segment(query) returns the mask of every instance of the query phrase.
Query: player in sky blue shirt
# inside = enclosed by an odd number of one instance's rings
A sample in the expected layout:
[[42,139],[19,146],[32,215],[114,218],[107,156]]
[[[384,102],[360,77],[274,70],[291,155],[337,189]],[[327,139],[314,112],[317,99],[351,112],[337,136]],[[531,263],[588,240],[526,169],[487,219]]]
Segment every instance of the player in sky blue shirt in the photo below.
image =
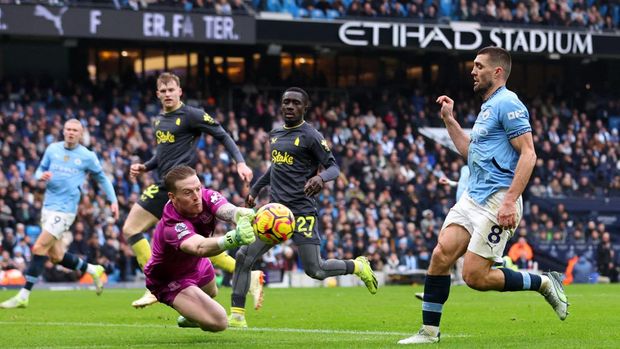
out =
[[75,219],[81,195],[81,187],[86,177],[90,173],[103,189],[115,219],[118,219],[118,205],[116,196],[111,182],[104,174],[101,166],[96,155],[79,143],[83,133],[83,127],[77,119],[70,119],[65,123],[63,131],[64,141],[50,144],[45,152],[40,165],[35,174],[36,179],[46,182],[46,189],[42,212],[42,231],[32,249],[33,257],[26,272],[26,284],[17,295],[0,304],[0,308],[23,308],[28,305],[30,292],[43,271],[48,256],[53,263],[62,265],[67,268],[89,273],[92,277],[96,287],[97,295],[101,294],[103,287],[101,279],[104,270],[102,266],[87,263],[82,259],[70,253],[65,253],[64,246],[61,240],[62,234],[69,229]]
[[[511,187],[520,155],[511,143],[512,140],[527,133],[531,134],[532,130],[529,121],[529,114],[526,107],[519,99],[515,93],[502,86],[497,89],[482,105],[480,112],[470,135],[471,140],[468,151],[467,159],[470,172],[467,192],[473,200],[480,204],[484,204],[489,196],[501,189],[507,189]],[[511,224],[507,226],[515,226]]]
[[450,270],[459,257],[464,255],[463,278],[468,286],[478,291],[536,291],[543,295],[561,320],[566,319],[568,305],[559,273],[552,272],[539,275],[516,271],[506,268],[492,269],[496,260],[501,259],[507,241],[513,234],[522,215],[522,194],[528,182],[536,162],[532,133],[527,109],[514,92],[507,89],[506,84],[511,68],[511,57],[507,51],[498,47],[487,47],[480,50],[475,58],[471,74],[474,81],[473,91],[481,97],[483,102],[471,134],[467,136],[453,114],[454,100],[444,95],[437,98],[437,103],[441,106],[440,115],[457,150],[467,160],[470,176],[467,189],[448,213],[440,232],[437,245],[433,251],[425,282],[422,310],[423,325],[417,334],[397,342],[401,344],[419,344],[440,342],[439,327],[444,304],[448,298],[451,283]]
[[65,141],[50,144],[47,148],[40,164],[35,174],[36,180],[41,180],[46,172],[53,174],[47,183],[43,205],[44,209],[75,214],[81,197],[81,188],[88,173],[101,185],[107,197],[114,203],[116,203],[116,198],[112,184],[106,177],[96,155],[81,144],[77,144],[74,148],[70,149],[65,147]]

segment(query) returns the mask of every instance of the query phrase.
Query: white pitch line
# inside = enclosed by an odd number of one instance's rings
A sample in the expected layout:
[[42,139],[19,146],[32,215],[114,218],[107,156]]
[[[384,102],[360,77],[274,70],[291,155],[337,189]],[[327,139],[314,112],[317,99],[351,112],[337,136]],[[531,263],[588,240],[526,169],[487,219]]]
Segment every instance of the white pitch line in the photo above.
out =
[[[311,329],[289,328],[230,328],[227,330],[241,331],[264,332],[300,333],[340,334],[365,335],[409,336],[415,332],[408,332],[376,331],[335,330],[325,329]],[[113,327],[146,328],[163,328],[174,329],[179,327],[172,325],[144,324],[124,324],[102,323],[70,322],[29,322],[0,321],[0,325],[14,325],[47,326],[65,326],[88,327]],[[456,338],[470,337],[470,335],[462,334],[447,334],[441,336]]]

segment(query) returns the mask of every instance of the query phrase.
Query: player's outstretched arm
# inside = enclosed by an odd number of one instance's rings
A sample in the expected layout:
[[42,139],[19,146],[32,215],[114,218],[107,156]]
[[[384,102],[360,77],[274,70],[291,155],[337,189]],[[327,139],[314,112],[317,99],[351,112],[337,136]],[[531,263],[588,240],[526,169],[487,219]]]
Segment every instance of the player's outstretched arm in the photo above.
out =
[[203,257],[208,257],[217,255],[226,250],[249,244],[255,241],[255,237],[254,230],[250,224],[250,220],[246,217],[241,217],[239,223],[235,229],[228,232],[223,237],[216,237],[206,238],[197,234],[195,234],[181,243],[180,248],[183,252],[193,255]]
[[239,224],[241,218],[245,217],[252,221],[255,215],[254,209],[249,208],[245,208],[236,206],[230,203],[226,203],[217,209],[215,214],[218,219],[231,223]]
[[470,141],[470,137],[465,133],[453,115],[454,102],[450,97],[443,95],[438,97],[436,101],[441,107],[440,116],[444,122],[451,138],[460,154],[466,159],[468,155],[468,149]]

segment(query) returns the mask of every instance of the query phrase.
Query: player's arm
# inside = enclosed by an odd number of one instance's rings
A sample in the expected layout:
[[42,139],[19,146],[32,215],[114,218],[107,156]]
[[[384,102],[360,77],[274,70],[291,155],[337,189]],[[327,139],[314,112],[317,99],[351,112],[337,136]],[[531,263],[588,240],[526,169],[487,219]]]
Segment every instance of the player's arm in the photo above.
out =
[[52,173],[49,171],[50,163],[50,147],[48,147],[45,151],[42,159],[41,162],[35,172],[35,179],[44,181],[48,181],[52,177]]
[[208,257],[217,255],[226,250],[249,244],[255,241],[254,231],[247,216],[239,219],[239,223],[235,229],[228,232],[223,236],[206,238],[200,235],[195,234],[186,239],[181,243],[180,248],[183,252],[193,255],[203,257]]
[[441,106],[440,115],[445,125],[452,140],[460,154],[466,159],[468,155],[468,149],[470,141],[470,137],[465,133],[454,117],[453,113],[454,101],[447,96],[443,95],[437,98],[436,102]]
[[246,206],[251,207],[255,207],[255,200],[259,194],[262,189],[270,183],[270,179],[271,171],[272,167],[270,166],[268,170],[260,177],[250,189],[250,193],[246,199]]
[[497,215],[499,225],[503,227],[512,229],[517,226],[517,216],[516,203],[519,197],[523,193],[533,171],[537,158],[534,147],[531,125],[529,123],[529,115],[525,106],[518,102],[512,100],[508,100],[500,105],[499,121],[504,128],[506,135],[512,146],[519,155],[512,182],[505,195]]
[[216,210],[215,215],[218,219],[231,223],[239,224],[239,222],[242,217],[246,217],[251,221],[254,217],[255,213],[253,209],[247,208],[238,207],[230,203],[225,203]]
[[512,182],[505,196],[505,200],[515,202],[525,189],[535,166],[537,158],[534,147],[532,133],[529,132],[512,139],[510,141],[514,149],[520,154],[518,162],[515,170],[515,174]]
[[95,180],[100,184],[104,191],[108,200],[111,204],[110,207],[115,219],[119,219],[119,214],[118,201],[112,184],[108,177],[106,177],[100,164],[98,159],[94,153],[90,153],[91,155],[91,159],[90,163],[89,170],[92,174]]
[[313,139],[310,148],[313,154],[324,168],[324,170],[308,180],[304,188],[304,191],[307,196],[315,196],[323,187],[324,183],[334,180],[339,176],[340,172],[339,166],[337,164],[334,156],[325,139],[318,133]]
[[210,134],[218,141],[223,144],[228,153],[232,155],[237,165],[237,171],[241,179],[249,184],[253,177],[252,170],[247,166],[243,157],[238,147],[228,132],[226,132],[220,124],[216,121],[206,112],[202,112],[204,115],[192,115],[192,126],[200,130],[201,132]]

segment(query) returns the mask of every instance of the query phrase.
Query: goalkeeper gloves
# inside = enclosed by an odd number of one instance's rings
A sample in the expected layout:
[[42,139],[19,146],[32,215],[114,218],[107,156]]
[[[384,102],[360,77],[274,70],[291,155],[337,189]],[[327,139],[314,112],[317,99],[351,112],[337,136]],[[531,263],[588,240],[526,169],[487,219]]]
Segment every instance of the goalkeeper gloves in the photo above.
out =
[[236,229],[232,230],[228,232],[222,237],[218,240],[218,244],[220,248],[226,250],[238,247],[242,245],[246,245],[250,244],[255,241],[255,236],[253,227],[251,226],[249,218],[246,216],[244,216],[239,218]]
[[254,219],[255,215],[256,214],[254,210],[250,208],[246,208],[238,207],[235,213],[234,218],[235,224],[239,225],[240,221],[241,218],[246,217],[247,217],[250,222]]

